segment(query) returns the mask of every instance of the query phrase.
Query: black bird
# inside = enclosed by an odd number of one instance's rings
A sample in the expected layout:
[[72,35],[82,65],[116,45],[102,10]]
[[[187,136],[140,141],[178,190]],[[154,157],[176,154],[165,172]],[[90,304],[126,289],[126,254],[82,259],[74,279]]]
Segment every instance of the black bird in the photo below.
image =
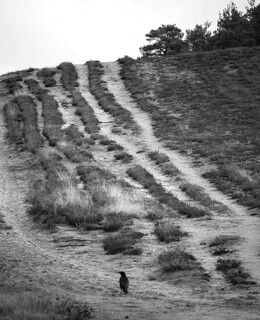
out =
[[121,271],[123,272],[118,272],[122,275],[121,276],[119,280],[120,287],[121,291],[122,291],[126,294],[128,293],[129,281],[129,280],[126,275],[125,272]]

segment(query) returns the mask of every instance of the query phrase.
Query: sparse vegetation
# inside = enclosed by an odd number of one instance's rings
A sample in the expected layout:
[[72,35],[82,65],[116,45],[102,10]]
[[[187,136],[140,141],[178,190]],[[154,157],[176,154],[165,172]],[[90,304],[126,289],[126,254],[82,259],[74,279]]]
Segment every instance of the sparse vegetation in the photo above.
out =
[[136,180],[144,186],[142,187],[149,189],[150,193],[162,203],[166,204],[169,207],[178,211],[179,214],[187,216],[188,218],[192,218],[204,216],[208,214],[206,210],[191,206],[181,201],[170,193],[165,191],[161,184],[157,183],[149,172],[139,165],[128,169],[127,172],[129,176]]
[[67,144],[60,144],[59,146],[60,148],[63,152],[65,156],[73,162],[76,163],[88,162],[92,160],[93,158],[93,156],[91,152],[74,145],[69,144],[65,143]]
[[197,269],[202,270],[202,268],[200,264],[196,260],[194,256],[187,252],[181,249],[177,248],[178,249],[171,249],[167,251],[162,252],[158,257],[158,262],[161,266],[163,272],[175,272],[185,270],[192,270]]
[[156,223],[154,231],[159,240],[167,243],[181,240],[181,237],[189,235],[185,232],[181,231],[180,227],[175,224],[172,220],[168,219],[166,220],[162,220]]
[[61,128],[64,123],[63,118],[62,120],[62,115],[58,109],[58,104],[54,98],[53,96],[46,94],[41,94],[39,98],[41,100],[43,109],[43,116],[45,120],[43,133],[49,141],[49,142],[51,146],[55,146],[60,142],[66,140],[66,138],[65,134],[62,130]]
[[246,272],[244,268],[241,266],[241,262],[237,260],[233,259],[223,259],[219,258],[217,261],[217,265],[216,269],[223,272],[228,280],[232,283],[232,284],[237,285],[241,284],[248,285],[256,284],[255,281],[251,280],[250,274]]
[[85,126],[85,129],[87,133],[91,134],[98,133],[99,131],[99,122],[94,113],[92,109],[88,104],[86,101],[79,92],[74,90],[71,90],[73,101],[72,103],[77,107],[75,113],[80,116],[82,121]]
[[18,145],[23,143],[23,127],[22,116],[22,112],[18,105],[18,104],[13,101],[10,101],[4,106],[5,118],[7,125],[8,137],[11,142]]
[[45,87],[54,87],[56,84],[56,82],[53,76],[57,73],[57,69],[55,68],[41,68],[37,73],[37,75],[38,77],[43,79],[43,84],[44,82]]
[[102,76],[104,73],[102,64],[98,61],[89,61],[87,63],[89,70],[89,77],[90,91],[97,99],[99,104],[103,110],[111,114],[115,119],[115,124],[120,124],[124,126],[124,128],[130,128],[134,131],[138,131],[138,127],[134,121],[130,112],[121,106],[116,102],[114,97],[108,90],[105,86],[102,80]]
[[16,144],[20,144],[24,143],[25,148],[32,152],[36,152],[38,148],[43,147],[43,140],[39,132],[37,121],[37,113],[36,106],[33,100],[30,96],[24,95],[18,96],[8,103],[4,107],[8,131],[8,136],[12,142]]

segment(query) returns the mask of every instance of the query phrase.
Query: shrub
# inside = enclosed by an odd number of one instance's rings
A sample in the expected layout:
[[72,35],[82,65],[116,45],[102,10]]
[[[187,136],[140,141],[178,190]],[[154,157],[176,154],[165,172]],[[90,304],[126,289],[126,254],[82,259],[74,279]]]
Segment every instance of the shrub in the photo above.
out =
[[32,152],[36,152],[38,148],[42,147],[43,145],[43,140],[39,132],[37,121],[37,113],[36,106],[33,100],[30,96],[24,95],[22,95],[17,97],[12,101],[17,104],[19,111],[20,109],[22,113],[23,127],[23,131],[24,141],[28,150]]
[[22,112],[19,107],[18,104],[13,101],[10,101],[4,106],[5,118],[7,125],[8,138],[9,138],[12,143],[18,144],[22,144],[23,142],[23,127],[22,116]]
[[160,167],[162,171],[164,174],[173,177],[171,176],[176,176],[180,174],[180,172],[173,164],[169,163],[165,162],[167,163],[163,163]]
[[158,261],[161,266],[162,270],[163,271],[168,273],[169,272],[185,270],[202,269],[200,265],[196,260],[194,256],[178,248],[176,249],[172,249],[161,253],[158,257]]
[[233,259],[227,259],[225,260],[220,258],[217,260],[217,264],[216,269],[223,272],[228,280],[233,284],[236,285],[240,284],[249,285],[254,285],[257,283],[249,278],[251,278],[250,274],[246,272],[244,268],[241,266],[241,262],[237,260]]
[[58,104],[54,97],[47,94],[41,94],[39,97],[42,103],[43,111],[43,116],[45,121],[44,124],[44,128],[43,133],[49,141],[49,142],[51,146],[55,146],[60,142],[66,140],[65,138],[65,134],[61,129],[64,122],[62,118],[62,115],[58,109]]
[[107,151],[116,151],[117,150],[122,151],[124,148],[122,146],[115,143],[113,143],[107,146]]
[[180,230],[180,227],[176,226],[172,221],[168,219],[169,220],[164,220],[157,223],[156,223],[154,231],[159,240],[167,243],[175,241],[180,241],[181,237],[189,235],[187,233]]
[[106,232],[112,232],[117,231],[123,227],[127,218],[127,216],[121,212],[112,212],[108,214],[107,214],[104,220],[102,225],[102,229]]
[[67,145],[65,146],[60,146],[61,149],[67,158],[71,160],[72,162],[77,163],[85,162],[89,161],[93,159],[93,156],[91,152],[89,151],[87,151],[76,146]]
[[187,218],[195,218],[202,217],[209,214],[205,209],[197,208],[198,207],[193,207],[183,202],[180,202],[178,208],[178,212],[179,214],[187,216]]
[[114,154],[114,158],[117,160],[120,160],[124,162],[125,163],[129,163],[131,160],[132,162],[133,156],[129,154],[126,152],[121,152],[119,153],[115,155]]
[[135,253],[140,254],[140,250],[135,250],[135,246],[137,242],[137,240],[141,238],[144,234],[132,231],[122,230],[116,235],[110,235],[106,237],[103,241],[103,246],[105,250],[108,254],[115,254],[123,252],[123,253],[130,252],[131,254]]
[[14,95],[16,91],[22,88],[22,85],[18,82],[20,81],[24,80],[23,79],[22,75],[17,75],[10,77],[5,80],[5,83],[9,90],[10,94],[12,94]]
[[169,162],[169,158],[168,156],[157,151],[152,151],[154,152],[149,152],[149,154],[148,154],[151,159],[152,160],[157,164],[163,164]]
[[80,116],[82,121],[85,126],[85,129],[87,133],[92,134],[97,134],[99,131],[99,122],[93,110],[89,105],[86,100],[82,97],[81,93],[75,90],[71,90],[73,100],[72,104],[76,106],[76,115]]
[[69,62],[62,62],[57,68],[62,71],[62,83],[64,88],[69,91],[74,90],[78,85],[78,81],[77,83],[78,76],[75,68],[73,64]]
[[221,236],[217,236],[209,242],[209,246],[211,247],[216,246],[222,246],[226,244],[230,244],[238,241],[239,239],[239,237],[235,235],[219,235]]
[[38,71],[37,74],[38,77],[43,79],[43,84],[44,82],[45,87],[54,87],[56,85],[56,81],[53,76],[56,74],[57,70],[56,68],[43,68]]

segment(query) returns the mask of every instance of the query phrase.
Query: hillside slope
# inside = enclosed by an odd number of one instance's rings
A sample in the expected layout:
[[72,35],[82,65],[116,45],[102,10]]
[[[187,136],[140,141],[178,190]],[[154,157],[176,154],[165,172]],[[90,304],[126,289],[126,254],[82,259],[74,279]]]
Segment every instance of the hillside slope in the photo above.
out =
[[[103,63],[91,61],[82,66],[64,62],[56,68],[32,69],[1,76],[0,91],[0,168],[1,180],[0,193],[1,283],[0,306],[5,317],[14,316],[14,306],[5,309],[5,295],[24,295],[24,291],[32,291],[34,296],[45,299],[71,302],[79,316],[87,318],[86,303],[94,309],[92,315],[98,319],[173,319],[200,319],[227,319],[258,319],[260,284],[259,260],[260,152],[259,144],[260,48],[229,50],[172,57],[134,60],[126,57],[117,62]],[[119,271],[125,271],[130,279],[129,295],[119,293]],[[69,319],[74,319],[69,307]]]

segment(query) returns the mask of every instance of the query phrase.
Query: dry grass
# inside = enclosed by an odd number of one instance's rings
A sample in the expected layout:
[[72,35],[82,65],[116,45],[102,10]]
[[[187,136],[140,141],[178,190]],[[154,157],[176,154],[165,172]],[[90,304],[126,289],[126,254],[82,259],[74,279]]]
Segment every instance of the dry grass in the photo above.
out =
[[71,301],[64,301],[61,303],[54,302],[47,298],[38,298],[35,294],[31,293],[23,292],[17,293],[9,292],[0,293],[0,312],[2,320],[51,320],[49,319],[58,320],[74,320],[76,319],[81,320],[86,319],[90,319],[93,311],[93,309],[86,304],[81,304],[77,302]]
[[78,188],[74,180],[63,167],[59,168],[57,164],[54,167],[54,163],[52,160],[50,166],[46,168],[47,172],[46,181],[40,181],[35,184],[29,196],[28,201],[32,206],[29,209],[29,213],[33,216],[35,220],[40,222],[49,228],[53,228],[58,224],[66,223],[78,227],[85,229],[101,229],[100,223],[102,219],[102,215],[94,205],[92,199],[91,194]]
[[167,243],[176,241],[180,241],[183,236],[187,236],[188,235],[187,232],[185,232],[181,231],[180,227],[175,225],[175,224],[172,219],[168,219],[166,220],[162,220],[156,223],[154,231],[156,235],[159,240]]

